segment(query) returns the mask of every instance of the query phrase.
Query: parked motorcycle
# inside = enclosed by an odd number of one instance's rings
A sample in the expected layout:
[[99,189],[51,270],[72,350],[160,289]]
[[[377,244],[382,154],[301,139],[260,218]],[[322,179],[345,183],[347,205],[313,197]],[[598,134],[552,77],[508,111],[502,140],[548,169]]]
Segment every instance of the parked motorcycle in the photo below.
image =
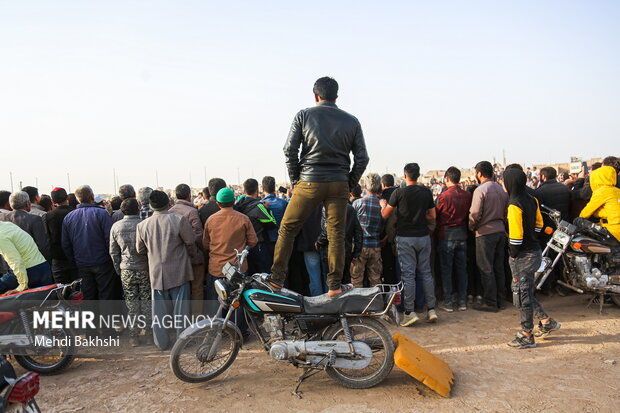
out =
[[39,374],[32,372],[27,373],[18,378],[12,365],[4,357],[0,355],[0,413],[40,413],[40,410],[36,402],[35,397],[39,390]]
[[274,290],[267,281],[265,274],[244,275],[240,270],[248,253],[247,249],[237,255],[237,265],[226,264],[223,271],[226,277],[216,280],[215,287],[220,305],[215,318],[200,321],[186,329],[178,338],[171,352],[170,364],[174,374],[180,379],[187,382],[203,382],[214,378],[229,368],[234,361],[243,341],[242,333],[232,320],[235,309],[238,317],[245,317],[249,328],[274,360],[289,363],[304,370],[297,382],[292,394],[299,396],[298,388],[305,379],[323,370],[334,380],[345,387],[360,389],[372,387],[383,381],[393,368],[395,343],[380,317],[390,316],[390,310],[396,311],[392,304],[402,290],[402,284],[353,289],[334,298],[324,296],[306,297],[286,289]]
[[620,306],[620,249],[613,246],[609,239],[609,235],[598,225],[579,219],[575,220],[576,225],[563,220],[559,211],[541,205],[542,212],[550,217],[556,223],[556,229],[546,228],[545,232],[552,235],[543,252],[543,259],[540,267],[536,274],[536,288],[540,289],[547,279],[552,271],[561,260],[563,264],[563,279],[557,281],[558,284],[581,294],[592,293],[598,297],[601,311],[605,295],[609,295],[615,305]]
[[33,311],[69,311],[82,303],[83,299],[83,294],[79,289],[81,281],[77,280],[70,284],[55,284],[43,287],[25,290],[21,292],[0,298],[0,354],[11,354],[20,365],[28,370],[43,374],[55,374],[69,366],[75,357],[74,334],[69,328],[46,328],[42,326],[34,327],[33,318]]

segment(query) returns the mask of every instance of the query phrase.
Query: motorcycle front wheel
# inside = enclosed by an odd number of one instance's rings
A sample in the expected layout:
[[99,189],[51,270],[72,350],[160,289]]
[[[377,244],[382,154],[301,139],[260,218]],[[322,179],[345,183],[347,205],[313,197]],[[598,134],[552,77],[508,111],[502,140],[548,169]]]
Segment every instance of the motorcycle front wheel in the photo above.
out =
[[[392,369],[394,364],[394,354],[395,348],[393,339],[386,327],[379,321],[372,318],[364,317],[358,318],[349,318],[348,323],[352,336],[353,341],[361,341],[366,343],[372,349],[372,359],[370,363],[366,368],[358,370],[354,369],[346,369],[330,367],[326,369],[327,374],[334,380],[345,387],[357,389],[363,389],[372,387],[380,383],[388,376]],[[325,340],[345,340],[344,330],[340,323],[336,323],[329,327],[324,336]]]
[[[221,326],[209,326],[193,333],[185,338],[177,340],[171,351],[170,365],[176,377],[186,382],[196,383],[211,380],[229,368],[237,356],[241,343],[236,331],[228,326],[221,331]],[[219,344],[216,344],[216,338],[220,329],[222,334]],[[211,351],[214,345],[218,347]]]
[[75,355],[74,335],[70,330],[62,329],[36,329],[34,335],[43,335],[47,337],[54,337],[58,339],[60,343],[65,343],[63,346],[50,348],[43,352],[35,354],[25,355],[15,355],[14,358],[23,368],[44,375],[51,375],[59,373],[66,368],[73,362]]

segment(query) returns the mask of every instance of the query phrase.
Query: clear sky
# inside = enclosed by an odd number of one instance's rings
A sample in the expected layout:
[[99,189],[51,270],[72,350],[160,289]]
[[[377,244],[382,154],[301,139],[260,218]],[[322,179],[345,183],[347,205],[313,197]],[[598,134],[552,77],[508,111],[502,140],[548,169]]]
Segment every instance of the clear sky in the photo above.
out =
[[570,155],[585,157],[619,155],[618,133],[620,129],[620,2],[616,1],[271,1],[0,1],[0,114],[1,160],[0,189],[10,189],[9,171],[15,184],[37,185],[46,194],[54,186],[67,186],[67,172],[71,177],[71,189],[88,182],[97,193],[114,193],[114,168],[120,183],[155,186],[157,170],[160,186],[170,187],[183,182],[202,187],[206,177],[220,176],[232,183],[253,176],[259,179],[268,173],[283,181],[285,172],[282,148],[295,112],[313,104],[312,85],[317,78],[329,74],[340,82],[339,106],[360,118],[371,158],[370,171],[400,173],[405,162],[418,162],[423,170],[471,166],[481,159],[501,158],[503,148],[510,162],[538,163],[567,161]]

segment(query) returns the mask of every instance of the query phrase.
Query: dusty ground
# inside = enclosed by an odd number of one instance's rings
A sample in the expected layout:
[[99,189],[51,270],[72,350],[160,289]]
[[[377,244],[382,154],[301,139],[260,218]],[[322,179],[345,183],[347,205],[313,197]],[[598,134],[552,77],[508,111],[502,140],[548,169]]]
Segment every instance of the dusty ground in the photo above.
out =
[[[620,308],[607,305],[600,316],[597,308],[586,308],[584,296],[550,297],[542,302],[548,312],[562,323],[561,331],[529,350],[514,350],[505,346],[516,330],[518,318],[514,307],[495,314],[470,311],[449,314],[441,311],[439,324],[423,324],[398,330],[447,361],[455,372],[455,384],[450,398],[442,398],[408,376],[396,367],[385,382],[370,390],[350,390],[338,386],[322,373],[308,380],[302,387],[304,398],[300,400],[290,394],[299,371],[290,365],[276,363],[253,342],[249,347],[241,351],[235,363],[223,376],[203,384],[189,384],[178,381],[169,369],[167,354],[143,347],[130,357],[98,359],[79,359],[66,371],[56,376],[42,378],[41,392],[37,398],[44,412],[184,412],[207,411],[236,412],[342,412],[428,412],[474,411],[489,412],[616,412],[620,411]],[[616,364],[607,364],[605,360],[615,360]]]

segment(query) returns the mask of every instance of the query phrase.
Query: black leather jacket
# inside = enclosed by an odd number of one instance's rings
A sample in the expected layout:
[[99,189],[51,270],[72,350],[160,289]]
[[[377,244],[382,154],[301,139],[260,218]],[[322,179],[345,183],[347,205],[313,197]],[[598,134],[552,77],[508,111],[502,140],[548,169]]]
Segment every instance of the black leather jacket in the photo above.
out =
[[[357,184],[369,161],[361,126],[357,118],[340,109],[332,102],[321,102],[315,106],[299,111],[295,117],[284,149],[290,179],[293,184],[300,180],[311,182],[327,182],[348,181],[350,187]],[[354,162],[353,167],[350,166],[349,152],[353,152]]]

